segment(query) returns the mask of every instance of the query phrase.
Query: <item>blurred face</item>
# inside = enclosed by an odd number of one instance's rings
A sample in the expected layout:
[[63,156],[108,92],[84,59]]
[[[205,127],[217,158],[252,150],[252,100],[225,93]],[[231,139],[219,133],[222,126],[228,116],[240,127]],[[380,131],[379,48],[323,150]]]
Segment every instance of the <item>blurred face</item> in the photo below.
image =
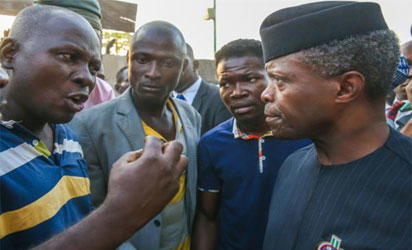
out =
[[137,100],[147,103],[158,104],[163,104],[168,97],[170,92],[177,86],[178,80],[183,67],[184,56],[178,47],[177,43],[177,39],[168,34],[163,35],[155,33],[149,31],[136,40],[131,48],[129,62],[130,78],[130,82]]
[[117,92],[117,93],[122,94],[130,85],[128,78],[128,70],[129,69],[125,68],[118,75],[116,79],[116,83],[114,87]]
[[196,72],[197,68],[197,64],[198,62],[189,56],[186,56],[185,58],[187,62],[187,65],[182,72],[179,79],[179,82],[175,90],[178,92],[182,92],[193,84],[197,79],[197,74]]
[[266,88],[267,84],[266,74],[262,63],[262,59],[252,56],[247,56],[243,57],[237,57],[224,59],[219,62],[217,66],[217,74],[220,90],[220,95],[222,100],[226,106],[238,121],[242,123],[254,123],[258,120],[264,119],[264,104],[260,97],[263,90]]
[[0,68],[0,89],[4,87],[8,84],[9,80],[9,77],[6,71],[1,68],[1,65]]
[[265,108],[266,121],[275,136],[282,138],[312,138],[321,133],[325,133],[330,124],[333,120],[336,112],[333,109],[334,98],[336,93],[336,88],[334,88],[333,79],[324,79],[313,72],[310,67],[300,62],[297,54],[292,54],[280,58],[269,61],[266,65],[269,79],[269,84],[262,94],[262,100],[266,103]]
[[395,88],[394,91],[396,95],[396,97],[400,100],[407,100],[408,96],[407,97],[406,87],[412,80],[412,42],[402,45],[401,50],[401,54],[406,58],[409,65],[409,78],[404,82]]
[[[7,65],[12,71],[11,83],[8,95],[27,115],[40,121],[56,123],[65,123],[71,120],[75,113],[81,111],[84,103],[88,98],[90,92],[95,84],[95,76],[100,67],[99,41],[92,28],[79,21],[73,21],[63,18],[57,18],[43,27],[47,30],[45,34],[34,38],[30,41],[17,41],[17,49],[15,53],[2,56],[13,56],[13,62]],[[11,45],[13,40],[4,41]]]

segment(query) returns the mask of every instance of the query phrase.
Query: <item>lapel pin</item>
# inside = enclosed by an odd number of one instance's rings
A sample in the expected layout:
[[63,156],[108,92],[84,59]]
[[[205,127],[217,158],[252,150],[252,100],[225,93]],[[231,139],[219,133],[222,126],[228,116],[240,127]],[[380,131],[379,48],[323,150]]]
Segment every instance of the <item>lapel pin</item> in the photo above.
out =
[[332,235],[330,242],[321,242],[318,247],[317,250],[345,250],[339,247],[341,246],[342,240],[338,237],[336,235]]

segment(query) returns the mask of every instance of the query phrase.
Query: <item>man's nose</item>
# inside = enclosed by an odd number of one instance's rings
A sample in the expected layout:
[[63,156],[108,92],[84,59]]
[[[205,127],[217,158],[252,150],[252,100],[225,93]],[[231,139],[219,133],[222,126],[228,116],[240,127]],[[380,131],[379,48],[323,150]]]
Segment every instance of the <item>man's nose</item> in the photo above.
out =
[[146,76],[151,79],[156,79],[160,78],[161,75],[159,65],[157,62],[153,61],[149,66],[149,68],[147,72],[146,71]]
[[244,96],[246,93],[241,82],[236,82],[236,85],[235,83],[234,88],[231,94],[231,97],[234,98],[238,98]]
[[89,87],[89,89],[93,89],[96,83],[96,76],[91,73],[88,65],[84,64],[86,65],[82,65],[74,75],[72,81],[82,86],[83,87]]
[[274,84],[269,83],[262,93],[261,96],[261,100],[265,103],[267,103],[274,102],[276,93],[276,85]]

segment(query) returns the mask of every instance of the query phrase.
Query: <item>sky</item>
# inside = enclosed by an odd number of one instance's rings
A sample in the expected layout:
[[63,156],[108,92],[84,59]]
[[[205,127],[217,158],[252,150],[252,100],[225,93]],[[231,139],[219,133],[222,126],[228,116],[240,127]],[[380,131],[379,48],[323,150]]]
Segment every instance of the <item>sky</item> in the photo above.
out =
[[[213,21],[202,20],[206,13],[206,9],[213,6],[213,0],[123,0],[138,4],[136,23],[136,28],[147,22],[155,20],[162,20],[170,22],[177,26],[183,33],[187,42],[192,45],[196,58],[201,59],[212,59],[214,54],[213,47]],[[217,35],[217,49],[229,42],[236,39],[245,38],[260,39],[259,34],[259,27],[264,18],[271,13],[281,8],[287,7],[310,2],[301,0],[216,0],[217,9],[216,13]],[[396,32],[401,42],[411,40],[410,28],[412,24],[412,0],[374,0],[380,4],[385,18],[390,28]],[[4,28],[9,27],[13,18],[9,17],[0,17],[0,33]]]
[[[138,0],[136,1],[130,1],[138,4],[137,27],[149,21],[156,20],[163,20],[168,21],[176,25],[183,33],[187,42],[192,45],[196,57],[200,59],[212,59],[214,54],[213,47],[213,22],[203,20],[203,17],[206,13],[206,9],[213,6],[213,0]],[[309,2],[311,1],[293,0],[216,0],[217,26],[217,50],[230,41],[241,38],[250,38],[260,40],[259,33],[259,27],[264,18],[273,12],[281,8],[288,7]],[[412,0],[379,0],[378,2],[381,6],[385,18],[390,28],[396,32],[399,37],[401,42],[411,40],[410,28],[412,24]]]

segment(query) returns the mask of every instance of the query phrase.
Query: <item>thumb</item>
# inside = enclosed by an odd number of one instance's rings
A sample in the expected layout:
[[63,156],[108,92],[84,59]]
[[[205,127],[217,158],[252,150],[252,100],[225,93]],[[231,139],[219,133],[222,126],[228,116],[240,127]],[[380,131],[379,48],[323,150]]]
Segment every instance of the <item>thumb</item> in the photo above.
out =
[[181,176],[186,169],[188,164],[188,158],[186,156],[182,155],[180,155],[180,158],[176,164],[172,166],[172,170],[177,180],[180,176]]

